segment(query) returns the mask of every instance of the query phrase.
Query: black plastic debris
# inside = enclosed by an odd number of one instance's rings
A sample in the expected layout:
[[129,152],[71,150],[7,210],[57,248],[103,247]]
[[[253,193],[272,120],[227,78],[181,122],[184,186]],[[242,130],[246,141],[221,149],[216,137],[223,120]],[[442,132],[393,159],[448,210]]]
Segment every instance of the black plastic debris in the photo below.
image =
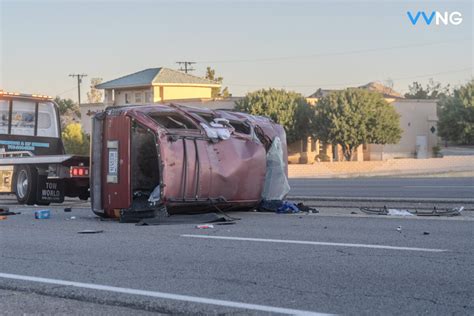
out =
[[222,215],[219,215],[215,213],[203,213],[205,214],[181,215],[173,215],[166,217],[162,217],[146,218],[142,220],[136,224],[137,226],[160,225],[166,225],[189,224],[194,224],[217,223],[225,223],[227,224],[234,223],[234,220]]
[[0,210],[0,216],[4,216],[17,215],[22,213],[19,212],[13,212],[8,209],[10,208],[5,207],[1,207]]
[[304,212],[313,213],[319,213],[319,210],[315,209],[317,208],[306,206],[301,202],[297,204],[297,208],[298,207],[300,211]]
[[101,230],[81,230],[83,231],[79,231],[78,234],[95,234],[102,233],[105,231]]
[[68,207],[66,207],[65,209],[64,207],[64,212],[72,212],[72,208]]
[[430,233],[426,231],[422,233],[424,234],[422,235],[429,235]]

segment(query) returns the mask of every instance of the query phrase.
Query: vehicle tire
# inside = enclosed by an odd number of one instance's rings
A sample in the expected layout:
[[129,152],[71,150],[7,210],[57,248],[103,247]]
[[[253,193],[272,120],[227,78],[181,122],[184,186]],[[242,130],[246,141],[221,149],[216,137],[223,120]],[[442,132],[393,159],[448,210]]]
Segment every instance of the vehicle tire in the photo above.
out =
[[32,205],[36,203],[36,190],[37,186],[38,174],[36,168],[32,166],[28,165],[21,165],[16,168],[14,178],[13,187],[18,203],[23,204]]
[[89,198],[89,193],[86,189],[85,192],[81,192],[78,197],[79,197],[80,200],[87,201]]

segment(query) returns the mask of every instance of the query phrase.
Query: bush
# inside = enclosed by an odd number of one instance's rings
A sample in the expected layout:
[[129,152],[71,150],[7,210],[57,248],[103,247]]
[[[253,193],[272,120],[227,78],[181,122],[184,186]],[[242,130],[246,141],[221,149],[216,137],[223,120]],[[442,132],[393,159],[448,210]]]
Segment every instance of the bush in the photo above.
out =
[[85,134],[80,123],[72,123],[67,125],[62,133],[62,140],[67,154],[84,155],[89,155],[90,139],[89,135]]

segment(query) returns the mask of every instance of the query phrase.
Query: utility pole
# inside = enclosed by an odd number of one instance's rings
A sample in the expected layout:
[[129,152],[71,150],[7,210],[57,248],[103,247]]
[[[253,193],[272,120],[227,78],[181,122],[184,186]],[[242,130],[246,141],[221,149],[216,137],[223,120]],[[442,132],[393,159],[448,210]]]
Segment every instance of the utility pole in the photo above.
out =
[[75,77],[77,78],[78,92],[78,104],[80,107],[81,101],[81,94],[80,87],[82,82],[82,78],[87,76],[87,74],[72,74],[68,75],[71,77]]
[[180,65],[184,65],[184,68],[182,67],[178,70],[183,71],[186,73],[188,73],[188,71],[193,71],[196,69],[189,67],[189,68],[187,67],[193,65],[191,64],[196,64],[196,62],[186,61],[177,61],[179,62],[175,62]]

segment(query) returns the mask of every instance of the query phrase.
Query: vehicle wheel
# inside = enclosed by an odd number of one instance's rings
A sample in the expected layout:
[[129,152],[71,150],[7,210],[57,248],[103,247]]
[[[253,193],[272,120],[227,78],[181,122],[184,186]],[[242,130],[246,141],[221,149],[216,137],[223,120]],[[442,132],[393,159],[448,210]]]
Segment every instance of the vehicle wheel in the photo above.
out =
[[36,168],[28,165],[18,166],[15,171],[14,182],[14,190],[17,200],[21,204],[25,204],[32,205],[36,203],[36,196],[37,178],[38,176]]
[[87,201],[89,198],[89,193],[86,189],[85,192],[80,193],[78,197],[79,197],[80,200]]

